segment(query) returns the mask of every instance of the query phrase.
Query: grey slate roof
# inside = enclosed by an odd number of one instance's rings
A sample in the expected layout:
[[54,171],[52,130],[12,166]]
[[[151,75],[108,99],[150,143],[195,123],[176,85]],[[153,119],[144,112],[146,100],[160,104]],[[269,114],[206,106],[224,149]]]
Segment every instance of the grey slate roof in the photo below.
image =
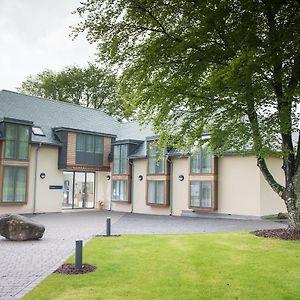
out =
[[37,143],[42,142],[42,143],[58,145],[60,144],[56,138],[53,129],[56,128],[61,127],[84,131],[102,133],[100,134],[117,136],[120,127],[120,123],[102,111],[90,108],[86,108],[78,105],[57,101],[44,99],[10,91],[2,90],[0,93],[0,121],[5,118],[9,118],[30,121],[32,121],[34,125],[42,128],[46,136],[38,136],[32,135],[32,141]]
[[144,140],[148,137],[154,135],[152,128],[149,126],[145,127],[141,127],[137,122],[127,122],[125,123],[121,123],[120,126],[120,131],[119,129],[117,140],[131,140],[129,139],[136,140]]

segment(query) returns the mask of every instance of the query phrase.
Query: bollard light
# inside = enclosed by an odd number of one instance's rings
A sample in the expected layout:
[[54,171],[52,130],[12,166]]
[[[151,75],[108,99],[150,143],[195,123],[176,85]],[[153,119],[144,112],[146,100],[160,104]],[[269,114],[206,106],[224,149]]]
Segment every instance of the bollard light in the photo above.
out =
[[106,234],[107,236],[111,236],[111,218],[109,217],[107,217],[106,228]]
[[83,242],[82,240],[78,240],[76,241],[75,256],[75,268],[78,269],[82,269],[82,248]]

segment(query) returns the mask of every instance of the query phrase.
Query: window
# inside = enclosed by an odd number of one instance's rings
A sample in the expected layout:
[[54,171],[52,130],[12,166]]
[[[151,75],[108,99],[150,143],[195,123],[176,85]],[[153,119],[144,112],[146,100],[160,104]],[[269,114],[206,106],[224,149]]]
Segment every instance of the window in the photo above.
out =
[[9,202],[22,203],[26,202],[26,196],[27,174],[27,168],[23,167],[8,166],[4,167],[3,178],[3,185],[2,202]]
[[210,181],[194,181],[190,182],[190,207],[199,208],[211,208],[212,206],[212,182]]
[[127,172],[127,149],[128,149],[127,145],[118,145],[114,146],[114,154],[113,173],[116,174],[126,174]]
[[161,150],[159,150],[157,146],[153,145],[154,144],[150,142],[149,144],[148,142],[148,149],[147,154],[148,152],[148,174],[164,174],[165,170],[165,165],[164,167],[165,159],[160,157],[163,155],[163,154]]
[[113,187],[112,200],[115,201],[127,201],[127,181],[125,180],[113,180]]
[[212,173],[212,155],[209,153],[208,152],[206,147],[204,146],[202,146],[197,153],[196,153],[191,156],[190,163],[190,170],[192,174],[207,174]]
[[164,181],[148,181],[148,190],[147,194],[148,194],[147,200],[148,204],[158,204],[162,205],[165,204],[165,196]]
[[81,164],[102,165],[103,161],[103,137],[85,134],[77,134],[76,141],[76,163]]
[[40,127],[32,127],[32,133],[37,136],[45,136],[44,132],[43,131]]
[[6,130],[5,153],[5,159],[18,160],[27,160],[28,158],[29,135],[29,127],[27,126],[15,124],[7,123],[6,126]]

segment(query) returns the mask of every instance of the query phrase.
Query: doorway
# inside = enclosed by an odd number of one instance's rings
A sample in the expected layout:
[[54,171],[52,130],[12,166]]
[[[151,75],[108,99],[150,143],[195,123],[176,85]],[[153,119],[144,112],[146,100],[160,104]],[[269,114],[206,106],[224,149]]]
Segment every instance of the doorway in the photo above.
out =
[[70,209],[95,208],[95,173],[89,172],[69,172],[65,171],[64,174],[64,180],[63,203],[63,209]]

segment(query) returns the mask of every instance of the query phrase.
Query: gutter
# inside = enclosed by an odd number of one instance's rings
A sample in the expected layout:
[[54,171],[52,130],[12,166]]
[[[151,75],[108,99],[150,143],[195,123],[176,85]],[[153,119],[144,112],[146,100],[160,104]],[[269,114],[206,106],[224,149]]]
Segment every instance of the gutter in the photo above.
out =
[[39,143],[39,144],[35,152],[35,169],[34,186],[34,191],[33,208],[33,213],[36,213],[36,204],[37,188],[37,179],[38,163],[38,154],[40,149],[42,145],[42,143]]

